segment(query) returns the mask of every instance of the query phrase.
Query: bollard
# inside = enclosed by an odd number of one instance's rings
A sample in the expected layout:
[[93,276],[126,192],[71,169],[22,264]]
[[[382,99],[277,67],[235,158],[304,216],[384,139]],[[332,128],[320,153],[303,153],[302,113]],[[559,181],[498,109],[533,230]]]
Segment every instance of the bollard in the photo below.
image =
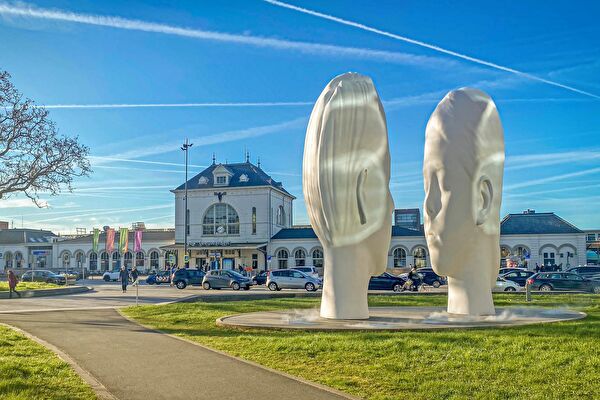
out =
[[527,283],[525,284],[526,298],[526,302],[531,302],[531,287],[529,283]]

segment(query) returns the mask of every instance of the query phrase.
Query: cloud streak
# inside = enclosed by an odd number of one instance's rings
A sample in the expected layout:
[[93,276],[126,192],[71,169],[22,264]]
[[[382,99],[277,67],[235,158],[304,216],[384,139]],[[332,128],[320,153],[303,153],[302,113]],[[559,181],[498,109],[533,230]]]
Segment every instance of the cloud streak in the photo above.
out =
[[600,173],[600,167],[597,167],[575,172],[557,175],[544,178],[537,179],[526,181],[511,185],[506,186],[504,190],[512,190],[520,188],[543,184],[551,182],[559,181],[571,178],[599,173]]
[[170,35],[208,41],[230,43],[282,50],[291,50],[309,54],[344,56],[409,65],[432,67],[447,67],[454,62],[440,58],[404,53],[362,48],[296,41],[247,35],[234,34],[203,30],[126,18],[78,13],[66,11],[39,8],[26,5],[12,5],[0,2],[0,15],[7,15],[28,18],[68,22],[89,25]]
[[518,75],[525,78],[543,83],[597,99],[600,99],[598,95],[563,84],[508,67],[504,66],[450,50],[435,45],[385,31],[362,24],[312,10],[296,6],[283,2],[275,0],[262,0],[273,5],[339,23],[390,38],[422,47],[441,53],[477,64]]
[[279,107],[290,107],[309,106],[314,104],[314,102],[305,101],[307,102],[298,101],[298,102],[217,102],[193,103],[132,103],[128,104],[124,103],[110,104],[59,104],[39,106],[47,109],[113,109],[136,108],[244,108]]

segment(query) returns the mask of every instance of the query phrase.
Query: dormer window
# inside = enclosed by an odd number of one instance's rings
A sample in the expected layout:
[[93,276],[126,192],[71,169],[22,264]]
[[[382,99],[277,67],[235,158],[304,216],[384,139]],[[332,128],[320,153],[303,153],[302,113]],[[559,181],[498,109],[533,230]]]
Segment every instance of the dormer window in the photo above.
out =
[[239,182],[248,182],[249,180],[248,176],[246,174],[242,174],[239,178]]
[[203,175],[202,177],[200,177],[198,182],[200,185],[204,185],[208,183],[208,178],[204,177]]
[[230,178],[233,176],[233,172],[228,168],[220,164],[214,168],[213,173],[214,182],[214,186],[225,186],[229,185]]

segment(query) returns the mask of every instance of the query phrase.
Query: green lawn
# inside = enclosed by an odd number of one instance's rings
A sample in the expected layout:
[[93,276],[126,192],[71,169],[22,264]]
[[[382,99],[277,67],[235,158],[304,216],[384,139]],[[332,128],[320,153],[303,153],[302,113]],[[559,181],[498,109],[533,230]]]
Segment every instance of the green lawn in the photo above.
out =
[[92,390],[71,368],[67,363],[59,359],[54,353],[33,341],[7,327],[0,326],[0,399],[7,400],[19,399],[26,400],[35,399],[54,400],[65,399],[97,399]]
[[[64,285],[62,286],[51,283],[39,282],[22,282],[22,281],[17,284],[16,290],[19,291],[25,290],[46,289],[64,287]],[[0,282],[0,291],[9,291],[8,282]]]
[[[583,320],[543,325],[498,329],[385,332],[331,332],[240,330],[215,326],[215,318],[242,312],[282,309],[317,307],[319,299],[287,299],[218,303],[182,303],[160,306],[129,307],[123,311],[140,322],[252,361],[365,398],[374,399],[510,399],[600,399],[600,295],[539,295],[534,297],[533,306],[560,307],[566,306],[587,312],[589,316]],[[447,296],[371,296],[371,306],[424,306],[445,305]],[[497,294],[493,297],[497,306],[523,305],[523,296]]]

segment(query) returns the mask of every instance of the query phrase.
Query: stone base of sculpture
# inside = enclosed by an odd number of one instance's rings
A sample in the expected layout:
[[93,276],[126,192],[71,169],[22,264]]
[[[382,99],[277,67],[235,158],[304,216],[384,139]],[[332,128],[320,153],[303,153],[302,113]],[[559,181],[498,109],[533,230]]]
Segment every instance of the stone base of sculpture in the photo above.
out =
[[219,318],[216,325],[229,327],[328,331],[365,330],[429,330],[471,328],[492,328],[518,326],[574,320],[585,318],[586,313],[570,310],[526,307],[522,308],[497,308],[495,315],[481,316],[473,316],[448,314],[443,307],[373,307],[368,310],[370,317],[365,320],[359,320],[329,319],[320,317],[318,309],[305,309],[247,313]]

